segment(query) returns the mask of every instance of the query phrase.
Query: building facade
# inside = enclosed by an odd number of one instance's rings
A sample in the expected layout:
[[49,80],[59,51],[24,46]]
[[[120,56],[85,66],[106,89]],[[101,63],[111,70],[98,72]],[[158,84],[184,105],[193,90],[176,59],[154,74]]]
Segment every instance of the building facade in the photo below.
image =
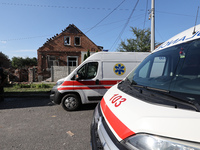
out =
[[59,34],[57,34],[53,37],[49,39],[44,43],[42,47],[41,47],[37,50],[38,60],[38,81],[41,81],[47,79],[51,77],[51,70],[52,66],[66,66],[71,67],[73,68],[77,66],[82,62],[84,54],[89,50],[91,54],[92,53],[103,50],[93,42],[73,24],[70,24],[68,27]]

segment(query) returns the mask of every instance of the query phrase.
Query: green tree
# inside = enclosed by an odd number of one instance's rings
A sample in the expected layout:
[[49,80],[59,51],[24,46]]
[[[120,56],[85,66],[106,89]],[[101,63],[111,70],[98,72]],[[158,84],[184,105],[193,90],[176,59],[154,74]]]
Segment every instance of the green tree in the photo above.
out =
[[9,68],[11,63],[9,57],[1,52],[0,53],[0,67],[2,67]]
[[37,66],[37,60],[34,56],[34,58],[25,57],[27,58],[17,57],[13,57],[12,60],[12,67],[17,68],[23,68],[27,66],[29,67],[32,66]]
[[31,58],[27,57],[22,61],[24,62],[24,66],[37,66],[37,59],[35,57]]
[[87,54],[84,55],[84,60],[88,58],[90,56],[90,52],[88,48]]
[[133,32],[134,38],[130,38],[125,41],[121,41],[121,42],[118,49],[117,50],[117,51],[124,52],[145,52],[150,51],[151,37],[151,33],[149,28],[147,29],[140,29],[135,27],[131,27],[131,31]]
[[88,48],[87,55],[88,58],[90,56],[90,52]]
[[13,57],[12,60],[12,67],[15,68],[22,68],[23,64],[22,59],[22,57]]
[[88,59],[87,58],[87,55],[85,53],[84,55],[84,60]]

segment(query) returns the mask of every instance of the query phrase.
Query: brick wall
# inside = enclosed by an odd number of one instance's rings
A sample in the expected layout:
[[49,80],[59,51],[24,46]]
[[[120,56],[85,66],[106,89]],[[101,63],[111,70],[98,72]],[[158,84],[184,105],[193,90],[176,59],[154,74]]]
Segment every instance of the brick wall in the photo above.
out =
[[[77,56],[78,58],[78,66],[82,61],[81,52],[87,52],[89,49],[91,53],[92,52],[100,51],[99,47],[96,45],[84,34],[75,26],[73,25],[69,25],[63,32],[47,40],[42,47],[39,48],[37,52],[38,52],[38,76],[43,80],[44,80],[51,77],[51,70],[48,65],[48,60],[49,56],[55,56],[55,58],[59,66],[67,66],[67,56]],[[65,37],[70,37],[70,45],[65,45],[64,40]],[[75,43],[75,37],[80,37],[80,46],[76,46]]]

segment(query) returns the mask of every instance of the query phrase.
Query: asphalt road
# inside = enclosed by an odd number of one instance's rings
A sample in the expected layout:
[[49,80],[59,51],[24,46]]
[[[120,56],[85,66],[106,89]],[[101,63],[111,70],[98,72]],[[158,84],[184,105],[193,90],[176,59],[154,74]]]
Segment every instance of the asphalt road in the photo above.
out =
[[89,105],[84,105],[79,111],[69,112],[65,111],[60,105],[53,105],[48,98],[41,98],[33,97],[31,98],[6,98],[5,101],[0,103],[0,150],[91,150],[90,139],[90,124],[92,119],[93,111],[96,105],[93,104]]

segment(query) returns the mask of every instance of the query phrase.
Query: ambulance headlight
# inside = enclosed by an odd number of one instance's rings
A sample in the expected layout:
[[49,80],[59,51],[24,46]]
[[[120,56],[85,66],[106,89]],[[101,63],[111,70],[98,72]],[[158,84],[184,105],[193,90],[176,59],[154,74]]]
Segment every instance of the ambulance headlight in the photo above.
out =
[[99,113],[98,108],[100,107],[99,104],[100,106],[99,102],[94,110],[93,114],[93,118],[92,125],[98,122],[100,116]]
[[127,148],[131,150],[158,150],[162,149],[169,150],[200,150],[200,146],[199,143],[193,143],[167,138],[156,136],[145,134],[137,134],[139,135],[135,135],[124,140],[124,143]]
[[61,85],[64,81],[57,81],[56,86],[57,86]]

